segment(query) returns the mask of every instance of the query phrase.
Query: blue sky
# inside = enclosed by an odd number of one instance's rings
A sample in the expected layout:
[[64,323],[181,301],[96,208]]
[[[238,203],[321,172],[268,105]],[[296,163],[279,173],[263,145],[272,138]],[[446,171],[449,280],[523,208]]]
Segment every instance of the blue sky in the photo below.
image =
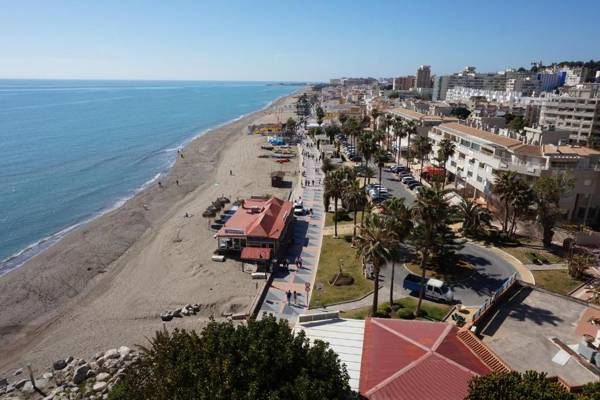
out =
[[338,76],[395,76],[413,73],[419,64],[431,64],[434,74],[452,73],[467,65],[475,65],[481,71],[493,71],[516,66],[528,66],[531,61],[587,60],[600,58],[600,25],[597,20],[598,0],[568,1],[539,0],[501,1],[368,0],[324,1],[311,0],[291,1],[233,0],[211,1],[127,1],[0,0],[0,78],[162,79],[253,80],[324,80]]

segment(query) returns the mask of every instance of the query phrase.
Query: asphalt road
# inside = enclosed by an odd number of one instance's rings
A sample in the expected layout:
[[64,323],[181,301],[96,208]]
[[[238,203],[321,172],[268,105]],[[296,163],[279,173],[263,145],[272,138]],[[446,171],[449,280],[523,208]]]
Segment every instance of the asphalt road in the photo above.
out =
[[[471,276],[464,281],[451,284],[455,299],[460,301],[467,306],[477,306],[483,303],[495,290],[499,288],[506,279],[515,272],[511,264],[483,247],[472,243],[466,243],[464,247],[459,253],[475,266],[475,270]],[[384,171],[382,175],[382,184],[389,189],[394,196],[404,198],[408,207],[414,202],[415,194],[390,173]],[[395,296],[409,295],[410,293],[402,289],[402,283],[408,272],[402,265],[397,265],[395,269],[394,290]],[[381,269],[385,288],[381,294],[382,298],[387,300],[391,277],[391,264]]]

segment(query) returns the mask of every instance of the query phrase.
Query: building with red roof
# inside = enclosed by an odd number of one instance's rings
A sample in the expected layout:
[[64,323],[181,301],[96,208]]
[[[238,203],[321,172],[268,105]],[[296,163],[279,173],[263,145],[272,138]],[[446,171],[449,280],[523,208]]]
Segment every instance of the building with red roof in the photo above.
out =
[[455,326],[447,323],[412,320],[370,318],[366,321],[365,328],[360,377],[359,393],[366,398],[376,400],[423,400],[463,400],[468,393],[468,384],[473,377],[485,375],[498,370],[507,370],[503,363],[482,345],[467,332],[461,331]]
[[293,206],[291,202],[284,201],[275,197],[269,198],[253,198],[244,200],[238,209],[216,234],[219,250],[234,252],[239,252],[241,259],[249,261],[268,261],[279,252],[281,245],[287,237],[293,218]]

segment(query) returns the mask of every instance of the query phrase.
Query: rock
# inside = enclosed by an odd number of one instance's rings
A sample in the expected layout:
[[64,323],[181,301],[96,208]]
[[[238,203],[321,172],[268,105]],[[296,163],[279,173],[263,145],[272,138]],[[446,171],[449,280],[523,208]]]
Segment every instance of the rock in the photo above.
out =
[[4,388],[4,387],[8,386],[8,380],[5,378],[0,378],[0,388]]
[[73,381],[76,385],[84,381],[87,377],[88,371],[90,371],[89,365],[85,364],[76,368],[73,377]]
[[43,378],[48,380],[52,378],[53,376],[53,374],[49,372],[47,372],[42,375]]
[[98,362],[94,361],[95,362],[90,362],[89,364],[91,369],[94,370],[98,370],[100,366],[99,366]]
[[103,353],[101,352],[99,352],[94,355],[94,360],[98,360],[99,358],[103,357]]
[[22,379],[14,383],[13,384],[12,386],[17,389],[20,389],[30,380],[26,379]]
[[107,359],[112,359],[119,358],[119,353],[117,349],[110,349],[104,353],[104,358]]
[[65,360],[67,364],[73,361],[73,356],[68,356],[66,360]]
[[173,318],[173,314],[169,311],[161,314],[160,315],[161,320],[165,321],[167,322],[172,320]]
[[[35,379],[35,385],[38,389],[43,390],[48,387],[49,383],[50,382],[46,379],[42,378],[37,378],[39,379]],[[21,390],[26,393],[33,393],[35,390],[32,383],[28,380],[24,385]]]
[[107,383],[102,381],[95,383],[92,388],[94,392],[100,392],[104,390],[107,386]]
[[173,317],[180,318],[182,317],[181,312],[181,311],[182,310],[178,309],[172,312]]
[[95,376],[96,374],[91,368],[87,373],[87,378],[90,378]]
[[20,368],[16,370],[15,369],[14,376],[17,376],[23,373],[23,369],[22,368]]
[[101,373],[99,373],[96,377],[96,381],[105,381],[109,379],[110,378],[110,374],[103,372]]
[[131,349],[126,346],[120,346],[118,350],[120,357],[124,359],[128,357],[130,355],[131,351]]
[[190,311],[186,308],[184,307],[183,309],[182,307],[180,311],[181,315],[185,316],[189,316],[190,315]]

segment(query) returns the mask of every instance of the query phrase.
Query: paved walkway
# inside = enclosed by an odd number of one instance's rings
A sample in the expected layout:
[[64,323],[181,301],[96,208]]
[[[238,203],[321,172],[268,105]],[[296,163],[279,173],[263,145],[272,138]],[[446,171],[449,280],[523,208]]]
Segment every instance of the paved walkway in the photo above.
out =
[[556,270],[567,270],[569,266],[565,263],[559,263],[557,264],[540,264],[542,265],[534,264],[524,264],[526,268],[530,270],[531,271],[535,271]]
[[[305,313],[309,302],[310,290],[307,297],[306,284],[312,290],[321,249],[323,224],[324,226],[323,185],[317,182],[323,181],[324,176],[320,168],[321,163],[317,159],[319,152],[315,146],[308,148],[306,142],[311,143],[309,137],[301,146],[299,152],[306,151],[315,158],[301,156],[301,161],[304,165],[305,177],[301,177],[302,181],[314,181],[314,185],[306,186],[299,185],[293,194],[293,200],[297,200],[301,195],[305,208],[314,210],[312,215],[296,217],[293,227],[293,243],[288,250],[286,256],[290,264],[289,270],[278,270],[274,272],[274,278],[259,312],[259,317],[265,313],[271,314],[279,318],[284,318],[295,325],[298,315]],[[298,294],[296,304],[293,299],[288,303],[286,294],[288,290]],[[296,268],[295,261],[299,256],[303,259],[302,267]]]

